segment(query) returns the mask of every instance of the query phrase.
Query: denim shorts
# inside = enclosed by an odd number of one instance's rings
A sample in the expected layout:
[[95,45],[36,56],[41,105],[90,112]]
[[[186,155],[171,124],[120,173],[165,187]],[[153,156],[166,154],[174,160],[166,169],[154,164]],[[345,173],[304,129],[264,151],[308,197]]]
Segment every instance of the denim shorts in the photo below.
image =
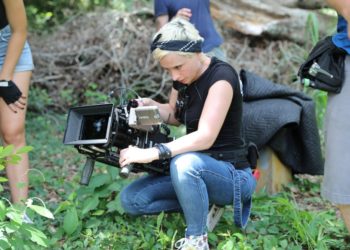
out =
[[[19,59],[16,66],[15,71],[16,72],[26,71],[30,71],[34,69],[34,67],[32,55],[30,47],[27,41],[26,41],[23,49]],[[11,35],[11,30],[9,25],[0,30],[0,69],[1,69],[4,63],[5,58],[8,46],[8,43],[10,39]]]

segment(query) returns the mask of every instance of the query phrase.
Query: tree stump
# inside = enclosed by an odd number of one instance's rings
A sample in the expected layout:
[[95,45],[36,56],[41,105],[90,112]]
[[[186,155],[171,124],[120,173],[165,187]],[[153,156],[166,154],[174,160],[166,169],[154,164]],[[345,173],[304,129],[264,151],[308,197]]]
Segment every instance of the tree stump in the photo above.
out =
[[260,156],[258,161],[257,168],[260,172],[260,177],[258,180],[256,190],[258,192],[264,188],[268,194],[274,194],[282,191],[282,187],[292,182],[292,173],[290,169],[282,163],[274,152],[269,148],[265,148],[260,151]]

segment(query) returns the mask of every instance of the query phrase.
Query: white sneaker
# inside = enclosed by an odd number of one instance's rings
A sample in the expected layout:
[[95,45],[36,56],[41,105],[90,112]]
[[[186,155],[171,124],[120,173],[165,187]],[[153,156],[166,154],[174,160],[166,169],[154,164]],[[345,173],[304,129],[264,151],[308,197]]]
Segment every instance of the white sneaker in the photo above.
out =
[[175,244],[176,249],[183,250],[209,250],[209,248],[207,234],[199,236],[191,236],[178,240]]
[[224,207],[220,207],[213,204],[208,214],[207,219],[207,229],[210,233],[213,230],[220,219],[224,212]]

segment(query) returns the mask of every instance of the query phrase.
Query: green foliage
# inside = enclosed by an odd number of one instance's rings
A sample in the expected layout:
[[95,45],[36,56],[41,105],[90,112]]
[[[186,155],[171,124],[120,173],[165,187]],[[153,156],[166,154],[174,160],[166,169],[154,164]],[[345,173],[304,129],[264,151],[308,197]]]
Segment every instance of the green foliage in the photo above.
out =
[[[315,103],[316,114],[316,118],[319,130],[320,138],[321,142],[322,152],[324,152],[325,141],[324,136],[324,123],[326,111],[327,101],[327,92],[321,91],[322,90],[317,90],[304,86],[303,91],[312,97]],[[308,57],[308,53],[311,49],[320,39],[319,24],[317,17],[314,13],[308,15],[306,26],[307,33],[306,38],[306,45],[309,49],[305,50],[305,56],[304,61]]]
[[307,22],[306,25],[308,33],[308,36],[311,40],[312,47],[313,46],[319,41],[320,38],[319,35],[319,25],[317,17],[314,13],[310,13],[307,18]]
[[86,99],[86,103],[89,104],[102,103],[108,101],[108,96],[106,93],[102,93],[98,91],[98,84],[94,83],[90,83],[88,86],[88,89],[86,90],[84,94]]
[[[54,219],[52,214],[41,200],[37,198],[28,199],[25,204],[12,204],[6,198],[2,197],[0,201],[0,249],[31,249],[36,248],[39,246],[44,247],[48,247],[48,240],[46,235],[33,224],[29,224],[24,221],[24,214],[28,213],[31,211],[39,215],[50,219]],[[21,159],[20,155],[28,152],[32,150],[32,147],[28,146],[23,147],[14,152],[14,145],[10,145],[5,147],[0,147],[0,172],[4,171],[6,163],[17,164]],[[34,200],[39,200],[44,205],[42,206],[32,204]],[[7,179],[1,176],[0,181],[2,183],[7,181]],[[4,192],[2,184],[0,184],[0,193]]]
[[39,112],[47,112],[47,108],[52,105],[53,102],[46,89],[40,88],[35,86],[31,86],[29,98],[29,105],[28,109],[31,109],[29,110],[41,113]]
[[41,33],[50,32],[52,28],[59,24],[63,23],[79,13],[84,12],[90,11],[98,7],[121,10],[121,11],[132,10],[134,6],[139,5],[143,6],[150,4],[150,0],[144,0],[140,1],[132,0],[62,0],[58,1],[52,0],[45,1],[37,0],[26,0],[26,9],[29,22],[29,27],[32,32]]
[[[125,214],[120,204],[119,196],[121,189],[133,179],[120,179],[118,168],[107,166],[103,164],[96,164],[89,186],[80,186],[79,180],[84,162],[84,158],[73,148],[62,144],[66,116],[54,114],[39,115],[28,112],[28,138],[37,149],[31,153],[31,164],[37,168],[38,172],[31,172],[30,178],[32,187],[31,196],[39,196],[44,200],[51,200],[45,204],[49,210],[54,211],[55,221],[36,219],[38,230],[47,233],[47,244],[50,249],[156,249],[174,249],[174,243],[184,235],[185,225],[183,216],[177,213],[148,216],[132,217]],[[306,209],[297,204],[289,189],[282,193],[271,197],[265,193],[257,193],[253,199],[253,207],[251,219],[245,231],[240,230],[234,226],[232,216],[232,207],[228,205],[223,216],[213,232],[208,235],[211,249],[292,249],[348,249],[350,246],[346,239],[347,232],[342,221],[336,217],[334,209],[330,205],[324,206],[325,201],[320,199],[320,183],[308,181],[302,178],[295,180],[293,190],[298,189],[300,193],[310,194],[303,200],[318,205],[321,209],[313,211]],[[182,134],[181,129],[174,128],[172,132],[175,136]]]

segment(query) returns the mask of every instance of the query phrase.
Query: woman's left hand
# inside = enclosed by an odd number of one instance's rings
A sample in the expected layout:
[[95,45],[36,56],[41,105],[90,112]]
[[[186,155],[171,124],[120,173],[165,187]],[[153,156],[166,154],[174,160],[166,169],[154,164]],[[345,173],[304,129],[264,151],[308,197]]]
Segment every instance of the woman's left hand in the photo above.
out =
[[149,148],[145,149],[139,148],[135,146],[128,146],[130,147],[124,149],[120,151],[120,156],[119,161],[120,167],[124,167],[126,165],[133,163],[148,163],[158,159],[158,150],[155,148]]

